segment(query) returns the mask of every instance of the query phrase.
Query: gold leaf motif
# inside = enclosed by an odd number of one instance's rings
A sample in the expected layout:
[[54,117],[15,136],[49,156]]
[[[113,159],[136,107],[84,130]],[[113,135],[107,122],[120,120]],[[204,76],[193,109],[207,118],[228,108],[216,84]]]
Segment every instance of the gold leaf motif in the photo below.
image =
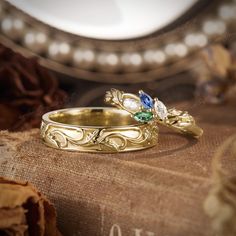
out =
[[108,103],[110,103],[112,105],[116,105],[120,106],[122,103],[122,96],[124,92],[120,91],[116,89],[111,89],[111,90],[106,92],[105,98],[105,102]]

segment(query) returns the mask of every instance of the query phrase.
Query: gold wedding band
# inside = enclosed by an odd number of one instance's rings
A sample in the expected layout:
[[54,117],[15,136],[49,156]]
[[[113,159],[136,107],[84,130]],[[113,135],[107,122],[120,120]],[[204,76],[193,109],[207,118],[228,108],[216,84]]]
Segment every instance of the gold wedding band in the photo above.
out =
[[141,123],[147,123],[151,124],[156,123],[168,127],[184,134],[190,135],[195,138],[199,138],[203,134],[203,130],[197,126],[193,117],[185,111],[181,111],[174,108],[168,109],[161,101],[156,98],[153,98],[149,95],[141,90],[139,92],[139,96],[129,93],[125,93],[116,89],[112,89],[106,92],[105,100],[108,104],[113,105],[120,109],[124,110],[130,113],[133,118],[137,121]]
[[85,107],[83,108],[71,108],[49,112],[43,115],[41,126],[41,136],[44,143],[51,147],[64,150],[87,152],[101,152],[105,153],[132,151],[144,149],[151,147],[157,144],[158,134],[158,129],[156,125],[145,123],[141,123],[134,120],[127,111],[122,110],[115,108],[102,108]]

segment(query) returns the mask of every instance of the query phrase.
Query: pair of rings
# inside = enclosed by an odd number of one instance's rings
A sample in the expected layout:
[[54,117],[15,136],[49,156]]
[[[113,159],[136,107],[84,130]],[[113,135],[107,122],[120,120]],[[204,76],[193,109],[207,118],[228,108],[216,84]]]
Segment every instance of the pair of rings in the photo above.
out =
[[111,90],[106,92],[105,98],[105,102],[116,107],[94,107],[72,108],[65,109],[49,112],[43,115],[41,126],[41,137],[45,144],[51,147],[64,150],[87,152],[101,152],[106,153],[132,151],[144,149],[155,146],[158,140],[158,124],[163,125],[182,133],[198,139],[204,131],[196,125],[194,118],[185,111],[181,111],[173,108],[169,109],[157,98],[153,98],[143,91],[139,91],[139,95],[123,92],[112,88]]

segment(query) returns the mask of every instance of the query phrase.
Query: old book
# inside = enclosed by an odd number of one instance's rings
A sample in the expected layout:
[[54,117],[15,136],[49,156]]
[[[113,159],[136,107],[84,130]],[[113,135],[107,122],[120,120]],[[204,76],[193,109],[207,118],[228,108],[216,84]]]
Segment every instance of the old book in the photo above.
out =
[[216,149],[227,137],[236,132],[236,113],[235,102],[224,106],[212,106],[201,104],[185,104],[187,110],[195,116],[198,123],[204,130],[204,135],[199,141],[188,138],[166,129],[160,129],[159,143],[156,147],[143,151],[115,154],[96,154],[69,152],[61,151],[46,147],[40,140],[38,130],[21,133],[15,133],[1,132],[0,137],[0,175],[10,178],[30,181],[55,204],[58,216],[59,228],[63,235],[75,235],[139,236],[207,236],[214,235],[208,217],[204,212],[203,203],[209,191],[211,183],[211,160]]

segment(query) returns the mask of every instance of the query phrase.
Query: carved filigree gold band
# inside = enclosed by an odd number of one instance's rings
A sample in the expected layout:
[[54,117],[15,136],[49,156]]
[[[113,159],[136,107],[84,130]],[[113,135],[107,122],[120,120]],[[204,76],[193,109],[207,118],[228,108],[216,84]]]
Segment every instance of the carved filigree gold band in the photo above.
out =
[[181,111],[174,108],[168,109],[162,102],[156,98],[153,98],[146,93],[141,90],[139,92],[139,96],[129,93],[125,93],[116,89],[112,89],[105,94],[105,100],[108,104],[113,105],[120,109],[124,110],[130,113],[135,120],[142,123],[147,123],[152,124],[154,123],[163,125],[182,133],[189,135],[193,137],[198,138],[203,134],[203,130],[197,126],[193,117],[186,111]]
[[66,109],[54,111],[44,114],[42,118],[41,131],[41,136],[45,144],[54,148],[73,151],[94,152],[120,152],[140,150],[156,145],[158,136],[158,128],[152,124],[143,124],[136,121],[132,118],[128,112],[115,108],[73,108],[69,109]]

